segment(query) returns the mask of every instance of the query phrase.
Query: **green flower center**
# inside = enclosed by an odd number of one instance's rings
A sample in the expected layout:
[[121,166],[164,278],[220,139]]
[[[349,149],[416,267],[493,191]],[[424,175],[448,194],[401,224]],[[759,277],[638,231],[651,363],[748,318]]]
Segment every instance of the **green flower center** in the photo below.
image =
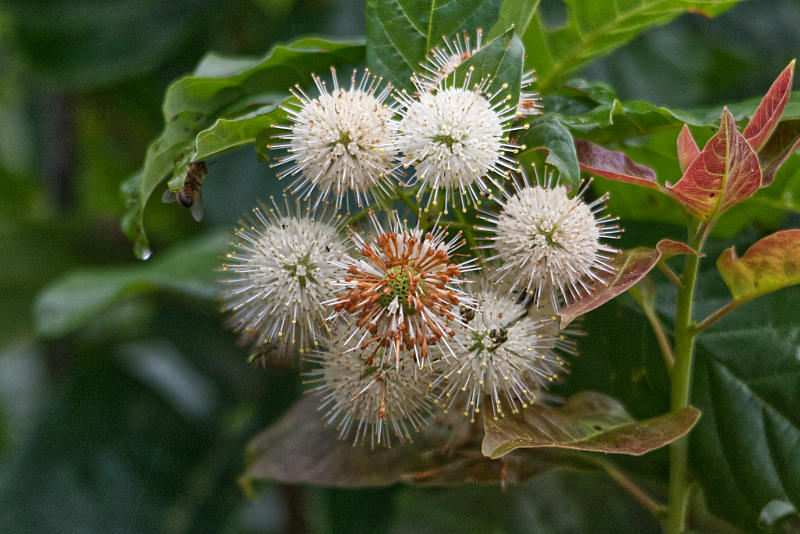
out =
[[[547,230],[538,225],[537,224],[531,232],[531,237],[534,242],[538,241],[536,237],[543,238],[545,242],[548,247],[561,248],[561,244],[556,241],[554,237],[559,228],[555,227],[549,230]],[[534,249],[537,245],[535,244],[530,247]]]
[[[389,269],[383,280],[387,280],[388,294],[384,288],[384,292],[379,296],[378,301],[382,306],[388,306],[397,298],[399,303],[403,306],[404,313],[408,315],[415,313],[416,311],[414,306],[408,304],[408,297],[410,289],[411,274],[415,275],[419,274],[410,266],[399,265]],[[422,288],[421,280],[418,287]]]
[[335,143],[343,145],[346,149],[349,144],[353,141],[348,132],[340,130],[339,133],[339,139]]
[[452,152],[453,145],[462,141],[454,138],[450,135],[439,135],[434,137],[433,136],[433,141],[444,145],[448,147]]
[[310,254],[306,254],[304,257],[297,259],[296,263],[292,265],[284,265],[283,268],[289,272],[290,276],[296,277],[301,288],[305,288],[308,282],[317,283],[317,282],[313,277],[311,273],[317,267],[312,263],[310,261]]

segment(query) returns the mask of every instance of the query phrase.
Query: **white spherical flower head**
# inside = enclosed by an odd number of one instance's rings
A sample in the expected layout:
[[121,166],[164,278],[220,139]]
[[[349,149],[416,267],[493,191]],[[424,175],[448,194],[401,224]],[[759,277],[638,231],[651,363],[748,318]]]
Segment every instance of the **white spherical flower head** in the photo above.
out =
[[[340,439],[353,439],[354,445],[369,444],[372,448],[376,445],[391,446],[393,436],[403,442],[411,439],[412,432],[427,426],[431,420],[431,405],[423,383],[417,378],[416,367],[412,364],[402,364],[398,367],[381,363],[382,356],[371,351],[351,350],[337,340],[330,344],[330,351],[317,353],[309,357],[319,368],[309,373],[309,383],[314,384],[312,391],[321,398],[321,410],[325,422],[338,428]],[[340,332],[334,338],[339,339],[346,333]]]
[[406,93],[400,93],[399,98],[403,106],[399,113],[402,117],[398,127],[397,146],[403,154],[401,161],[404,167],[413,165],[415,169],[414,177],[421,185],[418,195],[431,190],[428,205],[437,203],[439,190],[444,192],[445,211],[448,204],[455,206],[455,196],[459,198],[462,211],[471,203],[480,204],[479,192],[488,190],[488,182],[500,187],[496,177],[503,177],[519,166],[510,155],[520,148],[508,142],[507,134],[514,129],[509,124],[516,112],[508,104],[509,96],[503,97],[505,86],[492,94],[485,93],[491,83],[487,79],[471,88],[468,75],[462,87],[448,86],[442,81],[433,92],[416,79],[419,98],[412,98]]
[[516,191],[512,193],[504,192],[504,198],[497,200],[502,208],[499,214],[483,213],[480,217],[494,224],[494,228],[482,228],[494,233],[487,248],[493,248],[497,254],[490,259],[500,259],[504,264],[496,271],[498,280],[510,279],[512,288],[531,292],[537,299],[548,294],[556,307],[559,294],[567,303],[590,292],[589,282],[600,279],[599,274],[614,272],[608,261],[617,250],[602,243],[600,238],[617,238],[621,230],[613,223],[618,219],[600,215],[607,197],[602,197],[589,204],[583,202],[582,197],[588,184],[574,196],[570,196],[567,186],[554,184],[553,173],[549,173],[548,185],[529,184],[524,177],[522,183],[515,179]]
[[282,210],[274,202],[272,207],[262,206],[254,209],[252,213],[234,233],[238,239],[234,251],[226,255],[227,262],[222,267],[230,276],[222,281],[228,288],[222,295],[224,311],[232,312],[229,322],[232,329],[242,334],[242,341],[252,345],[268,357],[286,358],[305,351],[326,337],[324,322],[328,309],[326,303],[331,297],[330,281],[343,275],[342,270],[330,262],[345,253],[347,246],[336,218],[323,212],[317,216],[314,210],[303,209],[297,202],[294,210],[289,209],[288,202]]
[[484,282],[474,294],[476,308],[461,308],[461,315],[466,324],[457,326],[455,340],[463,348],[458,360],[440,360],[436,366],[440,373],[431,385],[436,394],[437,402],[443,402],[446,411],[455,405],[474,421],[476,414],[480,413],[484,403],[488,401],[494,418],[501,417],[508,411],[515,413],[534,402],[537,390],[544,388],[564,371],[565,363],[555,350],[570,347],[558,330],[557,319],[552,313],[534,307],[527,311],[525,301],[519,301],[509,294],[501,292]]
[[299,106],[288,105],[282,108],[288,113],[292,124],[288,126],[275,126],[288,132],[277,137],[285,142],[269,147],[288,150],[288,155],[278,161],[277,165],[288,165],[278,174],[282,178],[290,176],[295,178],[288,188],[306,198],[314,194],[318,201],[334,196],[337,209],[352,195],[358,206],[367,203],[376,188],[386,191],[389,179],[395,172],[394,160],[397,153],[393,136],[395,127],[394,111],[383,103],[392,90],[390,84],[381,88],[381,80],[374,77],[366,70],[359,79],[353,72],[350,89],[339,88],[334,69],[332,69],[333,90],[329,92],[326,84],[317,75],[313,78],[319,93],[319,97],[311,98],[297,85],[292,92],[299,102]]

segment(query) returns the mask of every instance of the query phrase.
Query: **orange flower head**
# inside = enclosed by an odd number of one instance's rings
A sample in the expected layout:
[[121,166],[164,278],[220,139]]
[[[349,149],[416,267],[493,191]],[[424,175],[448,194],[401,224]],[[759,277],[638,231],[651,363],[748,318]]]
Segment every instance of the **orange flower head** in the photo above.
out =
[[361,257],[345,256],[339,265],[348,272],[342,280],[332,283],[341,290],[334,302],[335,315],[351,319],[353,328],[348,340],[354,340],[357,334],[361,334],[357,344],[362,350],[374,344],[376,353],[380,347],[391,347],[385,354],[394,354],[395,365],[399,365],[401,350],[412,352],[419,367],[429,359],[429,345],[442,342],[451,355],[446,339],[454,335],[450,323],[461,322],[458,311],[461,306],[472,307],[472,299],[458,287],[464,283],[460,276],[465,272],[477,269],[472,259],[456,265],[453,260],[453,253],[462,243],[460,233],[448,241],[446,231],[438,226],[426,234],[418,227],[411,229],[395,215],[387,231],[382,228],[375,215],[370,215],[378,237],[367,242],[356,233],[351,236]]

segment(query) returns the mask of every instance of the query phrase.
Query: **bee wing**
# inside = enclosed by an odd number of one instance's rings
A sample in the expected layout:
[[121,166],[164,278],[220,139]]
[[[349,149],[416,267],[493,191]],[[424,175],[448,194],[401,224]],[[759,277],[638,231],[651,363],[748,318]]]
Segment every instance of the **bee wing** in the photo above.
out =
[[176,193],[168,189],[163,193],[162,198],[162,202],[165,203],[172,203],[177,201],[177,198]]
[[194,219],[198,222],[202,221],[203,213],[203,204],[202,195],[199,190],[194,198],[194,201],[191,207],[191,213]]

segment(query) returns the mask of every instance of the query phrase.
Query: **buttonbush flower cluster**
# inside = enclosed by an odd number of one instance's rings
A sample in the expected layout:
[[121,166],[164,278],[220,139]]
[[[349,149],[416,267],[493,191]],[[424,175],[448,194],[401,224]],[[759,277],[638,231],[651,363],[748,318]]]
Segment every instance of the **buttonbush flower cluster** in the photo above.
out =
[[240,223],[222,269],[228,273],[222,298],[230,326],[261,362],[296,361],[311,368],[304,374],[311,393],[319,396],[321,418],[354,444],[388,445],[413,439],[413,433],[434,422],[436,412],[461,413],[471,420],[515,414],[538,401],[537,394],[565,374],[576,345],[556,320],[558,308],[588,294],[613,271],[608,240],[619,236],[616,220],[603,213],[606,197],[586,201],[588,182],[575,191],[560,183],[553,169],[536,170],[529,180],[516,157],[523,148],[513,137],[525,128],[525,117],[541,112],[532,72],[524,73],[513,90],[465,64],[485,47],[481,31],[475,37],[461,35],[432,50],[408,89],[399,91],[367,71],[351,73],[349,88],[340,87],[334,69],[328,82],[314,75],[312,93],[297,84],[283,108],[287,119],[272,145],[279,177],[289,179],[283,201],[260,205]]

